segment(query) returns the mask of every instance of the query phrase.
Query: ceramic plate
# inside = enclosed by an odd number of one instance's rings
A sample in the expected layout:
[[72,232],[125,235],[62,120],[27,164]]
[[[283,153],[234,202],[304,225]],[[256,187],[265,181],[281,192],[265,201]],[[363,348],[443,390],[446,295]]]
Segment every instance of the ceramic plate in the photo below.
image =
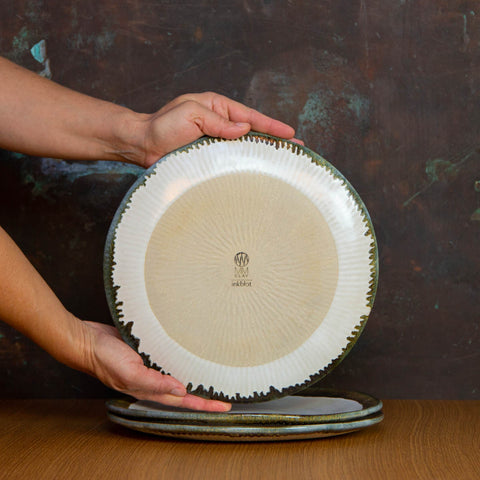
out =
[[369,416],[356,420],[328,423],[293,425],[257,425],[253,426],[219,425],[175,424],[149,420],[144,421],[123,417],[108,413],[108,417],[112,422],[137,431],[163,436],[194,440],[209,441],[253,442],[264,441],[278,441],[311,439],[329,437],[353,432],[381,422],[383,418],[383,412],[378,412]]
[[216,424],[244,426],[244,425],[291,424],[319,424],[351,420],[369,416],[381,410],[382,406],[382,401],[365,394],[354,392],[344,392],[312,388],[300,395],[289,396],[265,402],[255,403],[234,404],[230,412],[222,413],[198,412],[164,406],[158,403],[141,401],[131,401],[120,399],[113,399],[106,402],[107,411],[115,415],[140,420],[162,421],[168,423],[207,424],[212,425]]
[[287,141],[256,134],[250,134],[237,140],[204,138],[163,158],[138,179],[121,203],[110,228],[105,253],[105,282],[107,295],[114,320],[125,340],[141,354],[146,364],[178,379],[193,393],[223,400],[244,402],[264,400],[287,395],[304,388],[322,377],[338,364],[352,347],[364,326],[372,306],[377,284],[377,250],[373,228],[364,204],[347,180],[328,162],[310,150]]

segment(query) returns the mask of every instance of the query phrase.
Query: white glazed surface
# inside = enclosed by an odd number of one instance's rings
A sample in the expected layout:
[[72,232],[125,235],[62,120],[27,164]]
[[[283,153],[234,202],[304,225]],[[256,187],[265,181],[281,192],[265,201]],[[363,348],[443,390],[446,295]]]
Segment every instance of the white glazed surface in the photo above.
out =
[[[303,151],[287,146],[278,149],[271,143],[248,139],[241,141],[220,141],[197,146],[187,151],[180,151],[157,164],[151,175],[134,192],[115,231],[112,277],[114,286],[118,286],[117,299],[123,323],[133,322],[132,335],[140,340],[139,351],[149,355],[151,361],[185,384],[191,384],[193,390],[200,386],[233,398],[238,395],[247,398],[255,394],[267,394],[272,386],[279,391],[307,382],[311,376],[326,368],[341,355],[365,317],[369,314],[368,296],[371,288],[372,268],[370,255],[374,240],[363,213],[342,180],[336,177],[325,167],[314,163]],[[327,223],[334,241],[338,259],[338,280],[335,293],[328,312],[312,335],[295,350],[273,361],[255,366],[231,366],[204,359],[184,348],[168,336],[150,306],[145,283],[145,257],[152,234],[159,220],[171,204],[191,188],[213,178],[241,172],[267,175],[285,182],[306,196],[317,208]]]

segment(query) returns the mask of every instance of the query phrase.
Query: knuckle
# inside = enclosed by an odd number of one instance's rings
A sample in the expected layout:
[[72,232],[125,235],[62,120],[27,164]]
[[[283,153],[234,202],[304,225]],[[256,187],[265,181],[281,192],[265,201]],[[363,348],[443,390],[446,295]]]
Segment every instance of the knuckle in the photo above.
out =
[[206,91],[200,94],[203,95],[201,96],[207,97],[212,99],[220,95],[212,91]]
[[186,108],[193,109],[197,108],[199,104],[195,100],[188,98],[184,100],[183,104]]

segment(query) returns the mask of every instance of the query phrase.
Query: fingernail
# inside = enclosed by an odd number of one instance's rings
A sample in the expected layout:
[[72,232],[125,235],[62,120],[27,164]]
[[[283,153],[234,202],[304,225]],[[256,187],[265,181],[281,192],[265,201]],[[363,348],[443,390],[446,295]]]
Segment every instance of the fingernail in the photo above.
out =
[[245,122],[237,122],[234,124],[238,127],[244,128],[246,127],[250,128],[250,124]]
[[169,392],[172,395],[181,397],[185,396],[186,392],[184,389],[178,387],[173,389]]
[[225,411],[226,412],[231,410],[232,406],[231,404],[224,404],[222,405],[223,411]]

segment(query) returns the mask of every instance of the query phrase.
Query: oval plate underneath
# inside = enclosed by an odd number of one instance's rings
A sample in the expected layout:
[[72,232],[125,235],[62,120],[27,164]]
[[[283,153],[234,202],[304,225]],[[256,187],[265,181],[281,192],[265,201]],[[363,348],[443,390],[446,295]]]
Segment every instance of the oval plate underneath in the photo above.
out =
[[269,426],[202,425],[174,424],[150,421],[142,421],[125,418],[109,413],[108,418],[114,423],[141,432],[160,436],[203,441],[245,442],[280,441],[301,440],[323,438],[350,433],[380,423],[383,418],[383,412],[378,412],[362,419],[343,422],[316,424]]
[[[194,411],[165,406],[158,403],[131,401],[123,399],[113,399],[106,402],[107,411],[114,415],[140,421],[161,421],[165,423],[172,423],[210,425],[224,425],[243,426],[247,425],[320,424],[358,420],[379,412],[382,408],[382,401],[364,393],[340,391],[315,387],[311,387],[300,394],[275,400],[253,404],[234,404],[231,411],[227,413],[218,413]],[[310,411],[301,410],[307,407]],[[318,412],[312,413],[313,408]]]

